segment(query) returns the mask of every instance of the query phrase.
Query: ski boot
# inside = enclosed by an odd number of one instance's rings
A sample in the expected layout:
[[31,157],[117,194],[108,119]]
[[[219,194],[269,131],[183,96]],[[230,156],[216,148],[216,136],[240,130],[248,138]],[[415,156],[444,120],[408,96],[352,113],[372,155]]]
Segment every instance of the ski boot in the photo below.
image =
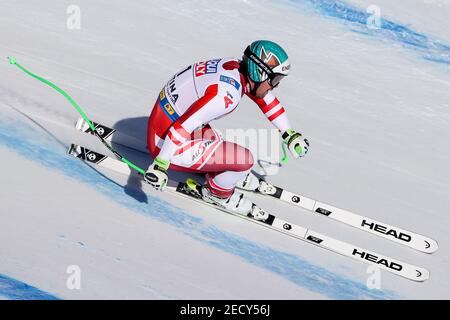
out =
[[250,217],[260,221],[266,220],[269,216],[267,212],[257,206],[245,197],[242,193],[234,191],[232,195],[227,198],[221,198],[213,194],[209,189],[207,184],[203,185],[203,186],[194,180],[192,179],[188,179],[185,184],[186,192],[191,195],[208,203],[210,203],[229,211]]
[[239,189],[250,191],[257,192],[268,195],[275,195],[277,192],[277,188],[264,180],[257,177],[253,174],[254,173],[249,172],[244,179],[239,182],[236,186]]

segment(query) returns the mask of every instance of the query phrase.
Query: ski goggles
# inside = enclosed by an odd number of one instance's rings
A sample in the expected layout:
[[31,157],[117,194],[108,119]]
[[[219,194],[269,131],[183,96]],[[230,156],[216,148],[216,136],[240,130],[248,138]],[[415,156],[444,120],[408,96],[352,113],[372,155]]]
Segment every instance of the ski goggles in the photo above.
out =
[[285,77],[285,75],[277,73],[273,73],[273,76],[269,76],[268,81],[269,85],[273,88],[276,88],[279,84],[281,80]]
[[270,67],[262,60],[252,52],[251,51],[250,46],[248,46],[244,52],[245,56],[252,61],[267,74],[268,78],[268,82],[271,87],[274,88],[278,86],[281,80],[285,75],[278,73],[274,73]]

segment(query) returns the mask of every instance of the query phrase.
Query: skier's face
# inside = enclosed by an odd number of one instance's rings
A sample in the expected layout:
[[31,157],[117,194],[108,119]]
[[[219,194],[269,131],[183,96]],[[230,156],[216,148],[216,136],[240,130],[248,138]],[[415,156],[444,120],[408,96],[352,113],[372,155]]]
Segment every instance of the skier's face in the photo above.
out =
[[267,94],[269,91],[273,89],[268,82],[268,80],[262,82],[257,89],[256,92],[255,96],[258,98],[264,98]]

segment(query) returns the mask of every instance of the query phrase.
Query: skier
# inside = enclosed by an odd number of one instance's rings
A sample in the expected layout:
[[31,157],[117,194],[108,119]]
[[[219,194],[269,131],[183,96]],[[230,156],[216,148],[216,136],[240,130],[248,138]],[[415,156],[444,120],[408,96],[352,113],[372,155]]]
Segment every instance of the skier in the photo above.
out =
[[301,134],[292,129],[287,115],[281,103],[271,92],[289,72],[290,64],[286,52],[276,43],[265,40],[254,41],[247,47],[241,60],[230,58],[214,59],[193,64],[173,76],[162,89],[149,117],[147,142],[150,153],[154,159],[145,174],[144,179],[156,189],[163,190],[168,180],[167,169],[191,172],[206,173],[206,181],[201,190],[203,200],[244,215],[248,215],[260,220],[266,219],[268,215],[265,211],[255,207],[251,201],[244,197],[242,193],[235,191],[236,187],[248,190],[255,190],[260,182],[250,171],[253,165],[253,157],[250,150],[237,144],[223,140],[220,134],[208,124],[212,121],[222,117],[235,110],[244,94],[254,101],[270,121],[278,128],[284,141],[295,158],[304,156],[308,152],[309,143]]

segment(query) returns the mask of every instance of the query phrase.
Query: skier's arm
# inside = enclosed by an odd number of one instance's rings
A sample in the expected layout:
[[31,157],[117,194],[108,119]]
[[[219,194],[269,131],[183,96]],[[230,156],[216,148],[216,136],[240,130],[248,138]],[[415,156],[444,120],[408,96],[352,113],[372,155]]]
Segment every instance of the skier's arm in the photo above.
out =
[[287,115],[284,108],[276,97],[272,93],[268,92],[264,98],[259,99],[250,95],[249,96],[259,107],[264,114],[281,133],[283,139],[292,155],[296,158],[304,156],[307,152],[309,147],[309,142],[299,133],[292,129]]
[[251,95],[248,96],[258,105],[260,109],[265,115],[270,122],[282,133],[292,128],[289,121],[287,114],[283,106],[277,98],[269,91],[264,98],[257,98]]

